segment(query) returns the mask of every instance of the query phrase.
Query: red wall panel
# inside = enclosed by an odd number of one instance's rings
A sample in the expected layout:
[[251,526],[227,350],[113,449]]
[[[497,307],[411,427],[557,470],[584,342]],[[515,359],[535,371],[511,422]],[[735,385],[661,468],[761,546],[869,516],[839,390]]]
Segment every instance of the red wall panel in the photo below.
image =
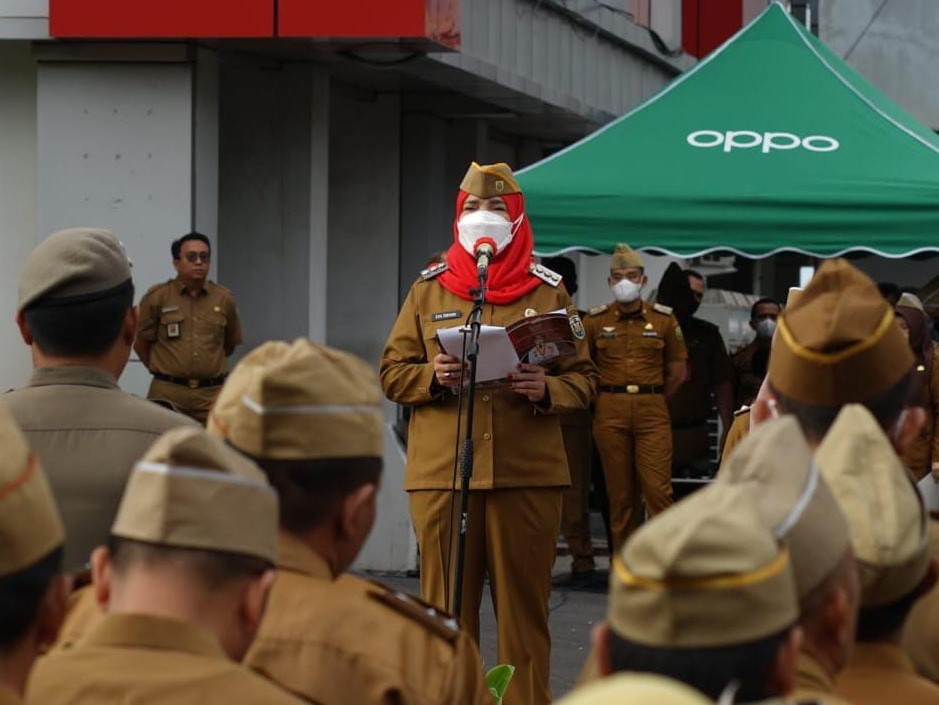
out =
[[279,0],[279,35],[287,37],[372,37],[376,38],[397,37],[425,37],[427,32],[427,0],[336,0],[322,2],[314,2],[310,0]]
[[[50,34],[58,38],[158,38],[269,37],[274,35],[275,0],[50,0]],[[335,0],[340,4],[345,0]]]
[[743,26],[743,0],[683,0],[682,9],[682,44],[685,51],[694,56],[702,58],[719,46]]

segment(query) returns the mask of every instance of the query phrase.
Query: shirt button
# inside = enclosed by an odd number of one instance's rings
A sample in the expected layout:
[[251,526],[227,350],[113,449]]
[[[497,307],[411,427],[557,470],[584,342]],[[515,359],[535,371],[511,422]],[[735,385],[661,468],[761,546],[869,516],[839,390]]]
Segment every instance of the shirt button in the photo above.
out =
[[483,434],[483,439],[486,440],[491,440],[491,434],[487,432]]
[[483,397],[483,401],[488,402],[490,399],[491,398],[487,395],[484,395]]

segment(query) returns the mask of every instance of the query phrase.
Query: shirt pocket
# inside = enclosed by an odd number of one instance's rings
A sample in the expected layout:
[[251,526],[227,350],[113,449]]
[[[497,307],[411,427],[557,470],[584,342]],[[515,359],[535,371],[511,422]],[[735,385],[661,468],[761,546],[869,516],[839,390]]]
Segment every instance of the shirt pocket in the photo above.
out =
[[635,350],[636,356],[645,359],[660,361],[662,358],[665,342],[661,337],[643,336],[636,341]]
[[622,335],[608,337],[598,337],[595,341],[595,347],[597,351],[597,356],[599,360],[618,360],[625,359],[629,353],[629,348],[626,336]]
[[159,326],[158,337],[161,341],[170,342],[178,340],[182,337],[185,317],[181,312],[177,311],[161,313],[159,319]]
[[227,316],[222,310],[214,310],[203,316],[199,316],[197,328],[200,340],[207,340],[214,345],[222,345],[227,324]]

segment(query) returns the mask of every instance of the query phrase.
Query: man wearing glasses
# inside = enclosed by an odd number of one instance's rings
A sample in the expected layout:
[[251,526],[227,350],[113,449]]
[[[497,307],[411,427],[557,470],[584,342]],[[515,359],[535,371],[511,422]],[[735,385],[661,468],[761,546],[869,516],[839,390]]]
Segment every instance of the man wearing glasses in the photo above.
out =
[[152,287],[140,301],[140,318],[135,347],[140,359],[154,375],[147,398],[170,402],[181,412],[203,424],[227,375],[229,357],[242,340],[241,324],[232,292],[223,286],[207,280],[211,256],[211,244],[207,237],[197,232],[190,232],[171,244],[173,265],[177,273],[176,278]]

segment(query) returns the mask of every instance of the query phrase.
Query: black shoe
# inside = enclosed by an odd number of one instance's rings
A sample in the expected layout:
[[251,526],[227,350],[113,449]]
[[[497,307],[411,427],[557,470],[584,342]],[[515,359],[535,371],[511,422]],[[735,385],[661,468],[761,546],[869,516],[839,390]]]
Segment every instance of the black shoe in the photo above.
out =
[[595,570],[582,571],[574,572],[567,575],[560,576],[553,581],[553,586],[558,589],[585,592],[606,593],[608,586],[608,577]]

